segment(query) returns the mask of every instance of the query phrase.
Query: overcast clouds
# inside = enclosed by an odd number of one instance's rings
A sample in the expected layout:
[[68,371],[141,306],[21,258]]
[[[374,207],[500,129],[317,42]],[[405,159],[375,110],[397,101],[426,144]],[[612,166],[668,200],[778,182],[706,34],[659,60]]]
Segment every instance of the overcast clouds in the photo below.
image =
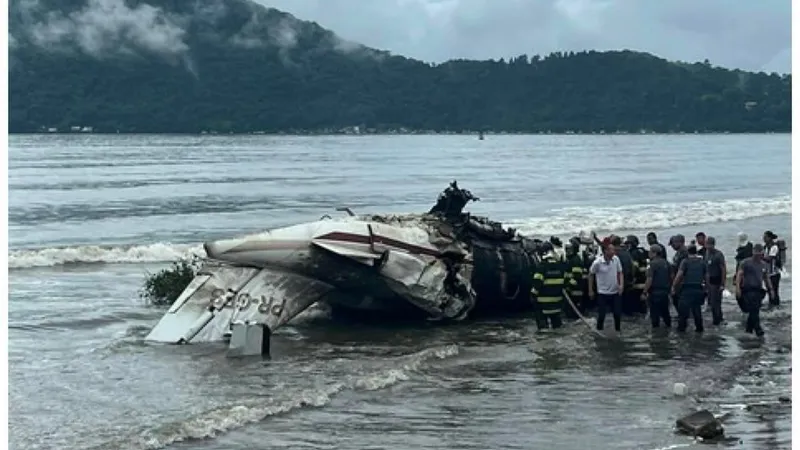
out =
[[263,4],[292,13],[300,19],[315,21],[344,38],[398,54],[434,62],[455,58],[496,58],[564,50],[599,49],[630,49],[647,51],[669,59],[700,61],[707,58],[714,64],[751,70],[791,72],[791,0],[255,0]]

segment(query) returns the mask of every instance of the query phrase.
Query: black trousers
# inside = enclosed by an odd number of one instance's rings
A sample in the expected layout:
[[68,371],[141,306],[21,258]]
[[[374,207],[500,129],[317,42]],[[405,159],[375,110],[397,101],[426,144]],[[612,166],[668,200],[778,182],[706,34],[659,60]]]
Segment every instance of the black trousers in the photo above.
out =
[[769,301],[770,306],[779,306],[780,302],[779,290],[779,286],[781,277],[780,273],[775,274],[769,277],[774,291],[774,295]]
[[596,330],[603,330],[606,316],[608,309],[611,309],[613,316],[615,330],[620,332],[621,328],[622,298],[620,294],[596,294],[598,312]]
[[546,329],[549,327],[556,329],[561,327],[563,323],[561,313],[545,314],[540,311],[537,315],[537,325],[538,329]]
[[722,306],[722,286],[718,285],[709,285],[708,288],[707,296],[712,315],[712,320],[714,325],[718,325],[722,323],[723,319]]
[[[634,315],[642,312],[642,305],[641,296],[643,291],[640,289],[634,289],[632,286],[625,289],[622,295],[622,313],[628,316]],[[646,313],[646,308],[644,308],[644,313]]]
[[759,336],[764,334],[760,321],[760,309],[766,292],[762,289],[750,289],[742,291],[742,295],[746,309],[748,314],[746,324],[746,332],[749,333],[755,332]]
[[651,326],[655,328],[659,327],[661,320],[666,327],[671,327],[672,320],[670,310],[670,301],[668,291],[655,291],[649,294]]
[[700,289],[683,288],[680,297],[678,305],[678,321],[677,330],[682,332],[686,330],[689,317],[691,315],[694,321],[695,331],[700,332],[704,331],[702,312],[702,307],[705,297],[705,292]]

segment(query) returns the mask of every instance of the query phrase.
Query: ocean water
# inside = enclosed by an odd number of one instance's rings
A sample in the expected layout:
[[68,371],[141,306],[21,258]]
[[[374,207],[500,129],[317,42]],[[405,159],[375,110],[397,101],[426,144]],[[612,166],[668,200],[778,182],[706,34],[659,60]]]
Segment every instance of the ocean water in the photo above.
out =
[[[345,136],[341,137],[12,135],[9,153],[9,365],[9,445],[15,449],[240,449],[263,448],[461,449],[585,448],[588,441],[608,449],[668,449],[703,445],[673,432],[674,420],[701,407],[732,415],[725,423],[730,440],[716,446],[758,449],[791,448],[791,411],[777,397],[790,394],[791,358],[790,275],[781,284],[784,307],[764,314],[766,338],[762,341],[743,333],[742,315],[730,297],[725,302],[726,324],[703,334],[651,333],[646,321],[627,320],[620,341],[597,339],[580,322],[541,336],[530,318],[440,326],[389,327],[334,323],[320,311],[311,311],[276,333],[271,361],[226,359],[224,345],[165,346],[145,344],[142,339],[165,311],[145,305],[137,296],[145,275],[184,255],[202,252],[200,242],[315,219],[345,205],[358,212],[420,212],[428,209],[453,178],[482,199],[467,208],[536,236],[567,235],[586,230],[644,233],[653,230],[664,243],[672,233],[714,235],[731,262],[736,232],[745,231],[756,241],[767,228],[791,242],[791,155],[789,135],[488,136],[483,142],[472,136]],[[673,397],[672,388],[677,381],[689,385],[689,397]],[[771,177],[757,176],[769,166]]]

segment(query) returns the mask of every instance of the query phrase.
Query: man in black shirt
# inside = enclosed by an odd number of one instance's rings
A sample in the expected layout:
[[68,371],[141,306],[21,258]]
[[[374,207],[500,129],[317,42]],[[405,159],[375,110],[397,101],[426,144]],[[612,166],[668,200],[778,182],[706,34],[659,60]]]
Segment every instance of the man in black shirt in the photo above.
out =
[[633,290],[634,278],[634,268],[633,259],[628,249],[622,246],[622,239],[618,236],[614,236],[611,240],[611,245],[615,248],[615,253],[619,260],[623,269],[624,283],[623,292],[621,297],[622,303],[622,313],[626,315],[632,315],[636,310],[637,303],[640,299],[641,294],[636,295],[634,288]]
[[[685,244],[685,239],[683,235],[679,234],[670,238],[669,243],[670,246],[674,251],[671,267],[671,276],[673,280],[675,277],[683,260],[685,260],[688,256],[687,248]],[[677,311],[679,308],[679,298],[680,292],[673,296],[673,305]]]
[[706,247],[705,260],[707,265],[708,277],[707,296],[712,315],[713,325],[718,325],[722,323],[723,317],[721,305],[722,301],[722,295],[727,275],[725,258],[721,251],[717,250],[715,247],[716,242],[714,236],[709,236],[705,242]]
[[646,237],[648,246],[658,245],[661,257],[666,260],[667,256],[666,249],[662,244],[658,242],[657,235],[653,232],[649,232]]
[[681,262],[672,286],[672,296],[680,296],[677,331],[685,332],[689,316],[693,316],[696,332],[702,333],[704,329],[701,307],[705,296],[704,288],[708,283],[707,269],[704,259],[697,254],[696,246],[690,246],[687,250],[688,256]]
[[707,238],[705,232],[697,232],[695,238],[696,244],[698,248],[698,255],[705,258],[706,250],[706,242]]
[[654,244],[650,246],[649,253],[650,264],[647,269],[647,278],[642,296],[642,300],[649,300],[649,305],[651,322],[652,328],[658,328],[660,320],[663,320],[664,324],[667,328],[671,327],[671,317],[669,307],[669,295],[671,282],[670,269],[669,265],[665,259],[661,254],[661,248]]
[[[748,237],[746,233],[740,232],[738,235],[738,246],[736,250],[735,260],[736,262],[736,270],[737,272],[743,261],[753,256],[753,243],[749,241]],[[747,307],[742,296],[737,295],[736,300],[742,312],[747,313]]]
[[765,335],[760,323],[760,310],[764,295],[768,293],[771,299],[774,295],[774,291],[769,276],[767,263],[763,260],[763,254],[764,248],[760,243],[753,246],[753,256],[745,260],[740,264],[736,274],[735,280],[737,297],[743,297],[746,309],[748,313],[745,332],[750,333],[754,332],[759,337]]

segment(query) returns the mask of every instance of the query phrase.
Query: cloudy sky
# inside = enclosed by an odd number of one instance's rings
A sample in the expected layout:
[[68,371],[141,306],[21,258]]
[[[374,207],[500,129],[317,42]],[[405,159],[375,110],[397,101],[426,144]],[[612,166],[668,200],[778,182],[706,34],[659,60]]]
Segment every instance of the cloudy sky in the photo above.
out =
[[346,39],[407,56],[434,62],[455,58],[496,58],[564,50],[597,49],[631,49],[645,51],[673,60],[698,61],[708,58],[713,64],[752,70],[791,72],[791,0],[255,0],[259,3],[289,12],[302,19],[315,21]]

